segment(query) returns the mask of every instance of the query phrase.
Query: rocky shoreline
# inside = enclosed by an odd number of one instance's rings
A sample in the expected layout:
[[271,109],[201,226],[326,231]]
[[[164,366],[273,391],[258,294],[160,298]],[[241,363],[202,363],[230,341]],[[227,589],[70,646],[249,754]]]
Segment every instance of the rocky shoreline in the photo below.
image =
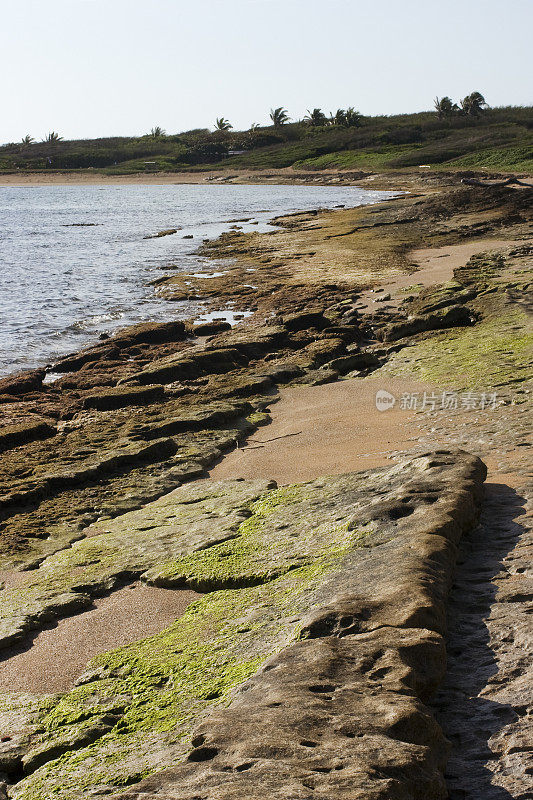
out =
[[[216,319],[199,327],[181,322],[136,325],[54,364],[59,380],[44,384],[45,371],[37,370],[0,380],[1,519],[2,591],[0,642],[7,663],[14,648],[30,649],[35,637],[64,617],[90,612],[95,603],[132,583],[201,594],[169,628],[97,656],[68,692],[2,695],[0,761],[7,797],[31,800],[44,797],[213,798],[271,797],[384,799],[477,797],[459,770],[453,748],[448,790],[443,776],[449,747],[427,704],[444,678],[447,594],[452,584],[460,539],[480,559],[478,517],[489,533],[495,514],[483,511],[491,501],[512,527],[512,505],[482,493],[486,462],[490,484],[500,483],[528,498],[525,476],[531,370],[532,191],[441,185],[429,177],[416,193],[369,207],[301,213],[277,220],[278,230],[265,234],[230,231],[203,251],[224,264],[217,277],[163,276],[156,289],[170,300],[202,299],[215,318],[228,310],[254,314],[234,328]],[[397,454],[398,464],[277,487],[267,480],[208,480],[207,470],[272,418],[283,387],[326,385],[342,379],[364,382],[368,375],[386,380],[406,376],[433,386],[436,394],[498,395],[493,409],[425,406],[413,424],[413,448]],[[513,604],[503,622],[494,622],[496,660],[513,662],[515,689],[506,696],[509,722],[497,728],[499,758],[527,736],[526,664],[509,645],[497,650],[514,617],[532,606],[525,563],[526,521],[513,528]],[[460,245],[481,242],[482,249],[452,271],[453,279],[418,285],[412,250]],[[438,719],[455,747],[451,699],[467,676],[452,662],[438,699]],[[524,797],[529,771],[523,755],[515,755],[494,781],[514,798]],[[479,765],[489,745],[469,736],[471,760]],[[480,606],[492,609],[490,583],[499,570],[490,568]],[[533,647],[519,622],[516,647],[530,653]],[[459,588],[451,592],[457,620],[466,609]],[[461,631],[451,624],[451,649],[461,649]],[[380,299],[379,287],[397,285],[396,297]],[[411,274],[412,285],[399,287],[398,278]],[[486,689],[481,676],[474,691]]]

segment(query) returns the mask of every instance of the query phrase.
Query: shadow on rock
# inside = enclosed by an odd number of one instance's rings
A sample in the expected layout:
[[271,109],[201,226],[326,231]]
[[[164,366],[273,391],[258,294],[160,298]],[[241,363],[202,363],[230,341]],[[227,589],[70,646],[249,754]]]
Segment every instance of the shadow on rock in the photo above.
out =
[[[506,575],[505,557],[513,550],[525,529],[517,520],[523,515],[525,499],[507,485],[491,483],[485,485],[485,501],[480,523],[462,542],[455,580],[450,599],[448,644],[448,669],[445,681],[433,704],[436,716],[451,744],[451,750],[446,772],[450,800],[513,800],[524,796],[519,775],[506,775],[505,784],[512,787],[511,792],[506,788],[494,784],[494,772],[500,755],[491,744],[491,740],[507,735],[503,729],[519,721],[521,710],[519,700],[503,703],[490,699],[500,686],[514,677],[518,667],[508,659],[508,643],[515,640],[513,626],[509,625],[508,612],[500,613],[505,604],[500,601],[498,580]],[[513,742],[509,740],[504,752],[513,747]]]

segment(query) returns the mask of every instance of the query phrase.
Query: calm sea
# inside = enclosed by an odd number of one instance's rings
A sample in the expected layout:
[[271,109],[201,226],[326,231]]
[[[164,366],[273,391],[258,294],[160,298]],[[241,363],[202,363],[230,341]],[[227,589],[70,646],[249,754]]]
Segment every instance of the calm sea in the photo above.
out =
[[[277,215],[293,211],[344,204],[351,207],[375,202],[393,194],[350,187],[195,185],[125,185],[119,186],[90,186],[0,187],[0,374],[43,365],[94,340],[98,335],[138,321],[184,318],[201,312],[201,307],[162,301],[149,283],[169,269],[188,272],[209,271],[221,268],[194,253],[203,239],[212,239],[228,229],[232,220],[251,216],[250,223],[240,223],[245,230],[270,230],[269,221]],[[176,235],[153,239],[142,238],[167,228],[180,228]]]

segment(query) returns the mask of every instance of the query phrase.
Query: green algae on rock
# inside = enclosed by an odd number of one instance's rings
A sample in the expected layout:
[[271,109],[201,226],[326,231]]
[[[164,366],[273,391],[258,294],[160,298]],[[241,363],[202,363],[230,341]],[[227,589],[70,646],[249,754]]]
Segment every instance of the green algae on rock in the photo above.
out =
[[[90,797],[96,786],[104,784],[117,787],[126,785],[144,773],[168,766],[170,751],[174,762],[181,760],[191,748],[191,730],[198,717],[214,704],[227,703],[229,692],[252,675],[264,660],[296,635],[298,624],[286,620],[294,612],[298,599],[320,570],[316,568],[293,573],[278,583],[236,591],[219,592],[193,604],[182,618],[160,635],[95,659],[88,673],[81,678],[82,685],[73,689],[42,719],[43,733],[26,757],[28,768],[37,767],[36,753],[50,752],[50,761],[17,786],[15,797],[34,799],[47,791],[60,798]],[[114,713],[119,716],[111,730],[104,731],[92,745],[68,746],[82,728],[88,729],[95,721],[101,731],[101,718]],[[65,751],[62,757],[57,751],[62,745]],[[132,761],[137,765],[132,775]]]
[[408,307],[417,310],[421,307],[425,309],[453,302],[460,296],[469,303],[470,312],[477,318],[476,324],[469,327],[436,332],[405,343],[400,352],[394,353],[377,374],[398,376],[408,375],[419,380],[431,382],[445,389],[482,389],[496,391],[498,387],[524,384],[533,378],[533,327],[527,301],[531,280],[531,246],[525,244],[505,254],[473,256],[464,267],[454,270],[455,282],[424,290]]
[[[186,486],[140,510],[95,526],[103,531],[46,560],[34,580],[34,603],[51,604],[54,592],[87,592],[112,584],[119,567],[130,575],[134,566],[165,563],[162,555],[171,548],[183,555],[167,562],[167,573],[218,588],[190,606],[182,617],[160,634],[94,658],[73,689],[62,696],[46,698],[18,756],[27,775],[12,788],[12,796],[20,800],[88,798],[115,791],[167,766],[199,762],[196,726],[210,708],[231,708],[250,677],[267,661],[302,638],[313,651],[330,637],[358,637],[387,628],[410,629],[421,623],[440,634],[447,586],[453,564],[454,542],[474,519],[483,469],[477,460],[463,454],[439,453],[387,469],[330,477],[277,490],[260,481],[201,482]],[[434,633],[430,646],[432,668],[416,675],[388,679],[388,691],[405,693],[407,685],[426,695],[437,681],[443,664],[441,639]],[[411,632],[409,648],[426,648],[427,631]],[[405,649],[405,633],[399,632],[401,646],[393,634],[386,647]],[[406,715],[426,713],[416,700]],[[381,745],[401,749],[394,735]],[[426,727],[428,736],[435,741],[435,730]],[[363,681],[363,697],[371,688]]]
[[408,374],[421,381],[430,381],[442,387],[452,389],[483,389],[496,391],[497,386],[529,381],[533,378],[533,332],[525,314],[517,312],[495,319],[488,319],[471,328],[447,333],[440,333],[429,339],[412,345],[395,355],[378,374],[399,376]]
[[140,510],[109,521],[95,524],[90,531],[91,535],[46,558],[38,569],[28,573],[29,578],[23,587],[3,590],[0,614],[0,643],[5,647],[24,636],[28,630],[40,627],[51,617],[69,614],[91,605],[91,597],[112,589],[128,576],[137,576],[157,564],[198,549],[208,547],[236,535],[240,523],[247,514],[248,504],[267,490],[269,484],[266,480],[248,483],[236,481],[227,483],[196,483],[183,487]]
[[[235,537],[218,545],[192,553],[176,561],[156,567],[144,573],[143,579],[158,586],[173,587],[186,587],[199,591],[209,591],[223,587],[236,587],[263,583],[319,559],[329,552],[339,552],[357,544],[363,534],[355,529],[352,504],[349,499],[350,478],[343,476],[341,492],[334,478],[320,484],[322,514],[320,520],[316,516],[316,489],[313,483],[275,489],[249,505],[250,516],[240,526]],[[361,489],[357,477],[352,484],[353,490]],[[328,499],[328,488],[332,496]]]

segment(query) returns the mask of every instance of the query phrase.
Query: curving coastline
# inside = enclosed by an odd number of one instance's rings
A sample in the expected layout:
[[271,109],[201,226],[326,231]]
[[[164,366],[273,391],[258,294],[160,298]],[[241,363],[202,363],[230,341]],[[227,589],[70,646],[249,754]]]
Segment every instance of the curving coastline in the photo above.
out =
[[[444,675],[445,612],[461,535],[468,543],[483,501],[484,460],[490,484],[501,483],[525,498],[530,326],[527,299],[531,265],[531,191],[431,185],[418,193],[373,207],[301,214],[278,220],[280,229],[270,235],[233,232],[206,246],[206,254],[234,261],[216,279],[193,278],[192,288],[173,275],[158,284],[169,298],[201,296],[216,317],[231,299],[237,312],[255,307],[255,315],[232,330],[222,322],[190,332],[183,323],[135,326],[54,366],[65,377],[45,386],[40,372],[0,381],[3,496],[1,543],[6,587],[2,592],[2,645],[10,648],[53,619],[86,611],[99,596],[122,588],[124,579],[203,594],[182,619],[154,637],[99,656],[72,690],[60,695],[4,695],[2,715],[10,736],[0,749],[9,797],[95,797],[99,790],[125,797],[252,797],[262,782],[261,796],[389,798],[445,797],[446,744],[426,705]],[[420,409],[406,418],[407,437],[384,449],[388,468],[364,461],[355,473],[324,479],[324,460],[309,461],[316,443],[327,442],[327,425],[320,423],[315,393],[336,405],[340,389],[372,379],[390,391],[398,380],[411,381],[407,394],[457,393],[458,407]],[[256,461],[246,482],[237,480],[251,459],[270,447],[222,453],[244,443],[262,424],[261,440],[275,439],[287,387],[302,396],[310,434],[306,442],[276,440],[281,463],[290,449],[315,475],[281,477],[281,488],[258,482]],[[513,566],[511,591],[501,596],[512,616],[530,604],[521,570],[526,524],[505,494],[495,501],[502,519],[516,520]],[[479,246],[444,277],[440,268],[419,286],[412,250],[463,246]],[[497,727],[496,752],[504,752],[528,732],[517,691],[506,698],[513,720]],[[488,756],[486,782],[515,792],[527,779],[527,766],[518,758],[494,778]],[[499,400],[494,409],[468,416],[461,397],[495,391]],[[516,651],[530,646],[519,638],[495,657],[524,681]],[[357,463],[354,439],[345,434],[339,448],[338,476],[347,453]],[[357,409],[361,425],[379,425],[368,419],[368,393]],[[449,736],[448,698],[439,695],[441,718]],[[462,767],[464,772],[488,743],[477,742]],[[148,772],[159,773],[120,795],[120,787],[140,780]],[[461,768],[452,750],[455,786],[461,787]],[[208,635],[215,661],[199,646]],[[490,539],[493,514],[481,518]],[[483,682],[470,691],[491,692]],[[218,459],[211,480],[204,477]]]
[[0,191],[0,211],[4,219],[0,256],[4,266],[0,281],[4,313],[0,323],[0,375],[52,363],[59,358],[125,326],[148,320],[155,322],[201,315],[201,303],[169,303],[158,296],[157,278],[177,272],[196,274],[206,269],[206,259],[196,253],[199,243],[233,229],[267,231],[272,217],[299,209],[318,206],[353,205],[381,199],[387,195],[353,187],[317,186],[220,186],[216,189],[209,185],[149,186],[140,184],[125,186],[81,186],[3,187]]

